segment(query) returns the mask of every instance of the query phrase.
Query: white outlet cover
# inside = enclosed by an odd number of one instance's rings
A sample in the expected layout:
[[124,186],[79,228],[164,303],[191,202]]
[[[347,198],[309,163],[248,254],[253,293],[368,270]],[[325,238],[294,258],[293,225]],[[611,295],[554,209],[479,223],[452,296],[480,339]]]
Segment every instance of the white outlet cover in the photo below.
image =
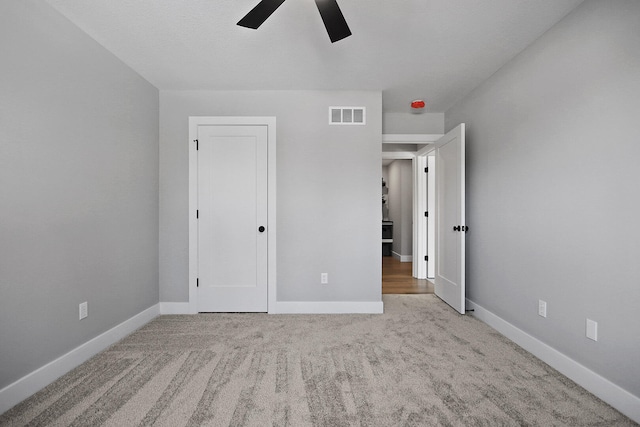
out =
[[541,316],[546,318],[547,316],[547,304],[545,301],[541,300],[539,300],[538,313]]
[[79,320],[81,320],[87,317],[88,315],[88,303],[86,302],[82,302],[84,303],[79,304]]
[[328,273],[321,273],[321,284],[328,284]]

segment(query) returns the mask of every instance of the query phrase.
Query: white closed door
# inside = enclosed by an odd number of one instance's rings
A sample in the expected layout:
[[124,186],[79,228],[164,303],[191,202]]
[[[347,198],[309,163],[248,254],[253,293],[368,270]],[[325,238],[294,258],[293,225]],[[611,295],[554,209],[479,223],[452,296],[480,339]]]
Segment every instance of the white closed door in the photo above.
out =
[[436,233],[435,294],[461,314],[465,314],[465,234],[466,230],[465,217],[465,125],[461,124],[436,141]]
[[267,306],[267,155],[267,125],[199,125],[197,132],[198,145],[197,156],[198,253],[197,258],[198,267],[197,308],[198,312],[267,312]]

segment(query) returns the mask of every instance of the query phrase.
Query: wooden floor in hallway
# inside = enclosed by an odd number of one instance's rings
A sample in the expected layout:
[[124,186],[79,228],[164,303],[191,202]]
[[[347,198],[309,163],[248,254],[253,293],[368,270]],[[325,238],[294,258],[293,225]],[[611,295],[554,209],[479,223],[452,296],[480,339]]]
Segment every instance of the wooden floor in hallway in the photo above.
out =
[[382,258],[382,294],[425,294],[434,293],[434,286],[432,282],[424,279],[417,279],[412,276],[412,262],[401,262],[393,257],[390,256]]

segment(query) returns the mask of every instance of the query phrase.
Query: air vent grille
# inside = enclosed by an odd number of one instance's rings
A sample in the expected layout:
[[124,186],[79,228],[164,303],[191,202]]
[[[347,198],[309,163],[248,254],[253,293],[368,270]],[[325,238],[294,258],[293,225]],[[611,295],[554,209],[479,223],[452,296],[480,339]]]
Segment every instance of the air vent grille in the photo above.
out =
[[364,125],[366,122],[366,107],[333,107],[329,107],[329,124],[336,125]]

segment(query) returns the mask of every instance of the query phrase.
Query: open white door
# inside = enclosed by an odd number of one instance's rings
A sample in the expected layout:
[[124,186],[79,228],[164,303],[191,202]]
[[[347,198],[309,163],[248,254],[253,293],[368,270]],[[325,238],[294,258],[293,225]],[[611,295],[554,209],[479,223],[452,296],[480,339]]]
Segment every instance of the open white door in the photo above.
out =
[[465,125],[461,124],[436,141],[436,233],[435,294],[461,314],[465,314],[465,232],[467,228],[465,224]]

